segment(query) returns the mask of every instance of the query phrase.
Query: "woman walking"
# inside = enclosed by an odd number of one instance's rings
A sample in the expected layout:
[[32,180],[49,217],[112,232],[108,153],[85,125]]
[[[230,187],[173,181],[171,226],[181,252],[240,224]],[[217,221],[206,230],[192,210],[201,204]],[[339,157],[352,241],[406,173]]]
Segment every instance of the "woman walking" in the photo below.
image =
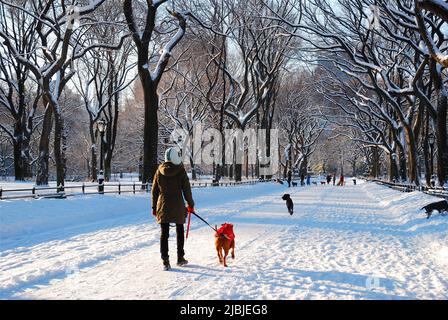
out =
[[[166,271],[170,270],[168,240],[170,223],[176,224],[177,246],[177,265],[182,266],[189,262],[184,258],[184,226],[187,212],[194,212],[194,204],[189,179],[182,163],[182,159],[179,151],[175,148],[168,148],[165,153],[165,161],[158,168],[154,177],[152,188],[152,207],[153,213],[161,227],[160,249],[164,270]],[[184,198],[187,203],[187,208],[185,208]]]

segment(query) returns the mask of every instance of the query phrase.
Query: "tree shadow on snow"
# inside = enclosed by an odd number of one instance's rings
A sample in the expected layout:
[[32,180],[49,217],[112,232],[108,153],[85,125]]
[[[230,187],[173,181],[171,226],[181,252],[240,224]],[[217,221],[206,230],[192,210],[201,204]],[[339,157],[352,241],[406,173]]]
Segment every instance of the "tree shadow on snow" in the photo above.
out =
[[[396,287],[402,287],[399,281],[380,277],[336,271],[314,271],[286,268],[280,273],[273,276],[271,272],[266,276],[256,277],[256,283],[270,286],[286,288],[299,291],[308,290],[311,295],[315,294],[328,297],[339,296],[345,300],[344,296],[351,296],[355,299],[390,300],[416,299],[414,296],[398,295],[394,293]],[[312,288],[306,289],[303,280],[309,280]],[[247,276],[240,276],[242,282],[250,280],[255,280]],[[290,280],[293,276],[295,280]],[[287,278],[283,278],[286,274]]]

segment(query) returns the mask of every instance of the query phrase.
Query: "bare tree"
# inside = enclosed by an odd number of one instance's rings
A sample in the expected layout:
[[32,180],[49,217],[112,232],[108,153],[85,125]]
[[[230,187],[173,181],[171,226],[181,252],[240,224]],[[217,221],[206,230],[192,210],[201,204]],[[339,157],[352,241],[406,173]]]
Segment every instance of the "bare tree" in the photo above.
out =
[[[98,137],[96,122],[102,117],[106,122],[107,128],[103,143],[104,158],[105,180],[109,181],[111,173],[111,163],[116,141],[118,126],[118,118],[120,106],[120,95],[135,79],[137,75],[131,72],[136,64],[133,58],[133,47],[131,38],[126,38],[118,50],[105,50],[101,48],[94,48],[76,62],[77,73],[73,83],[77,91],[81,96],[89,118],[90,152],[89,178],[93,181],[97,181],[97,155],[98,149],[97,145]],[[117,42],[123,35],[123,28],[117,27],[112,24],[106,26],[100,25],[90,31],[91,38],[87,40],[91,44],[108,41]],[[119,26],[122,18],[121,4],[116,1],[104,5],[94,14],[100,20],[107,20]]]
[[[157,112],[159,105],[159,98],[157,90],[161,78],[169,62],[172,51],[185,34],[186,26],[186,17],[184,13],[167,10],[169,14],[177,20],[177,31],[165,45],[161,49],[157,61],[153,70],[149,69],[158,52],[157,47],[159,42],[154,42],[154,32],[168,33],[170,26],[166,29],[160,27],[161,30],[156,30],[156,16],[161,6],[167,2],[167,0],[160,0],[156,1],[148,0],[145,4],[137,3],[138,9],[134,10],[134,1],[130,0],[125,0],[123,3],[123,9],[129,30],[132,32],[132,36],[137,52],[137,64],[138,74],[143,88],[145,112],[143,163],[143,182],[151,181],[154,174],[157,168],[158,161],[157,157],[158,153],[158,117]],[[164,21],[168,24],[171,25],[171,23]],[[139,16],[143,16],[142,20]]]
[[[40,88],[32,81],[30,69],[24,64],[17,60],[15,56],[15,52],[11,50],[2,42],[0,44],[0,108],[4,109],[9,116],[11,120],[6,123],[0,123],[0,130],[4,131],[12,141],[14,161],[14,174],[16,180],[23,180],[32,177],[31,164],[32,160],[30,152],[30,142],[34,127],[34,119],[40,96]],[[0,27],[4,33],[25,57],[29,60],[33,59],[35,56],[36,43],[35,38],[37,35],[35,30],[29,26],[30,19],[28,14],[16,8],[6,6],[0,3]]]
[[[386,139],[400,140],[405,155],[401,158],[406,162],[407,176],[412,183],[419,184],[419,144],[424,115],[426,109],[433,119],[437,119],[438,155],[439,182],[443,184],[446,178],[445,168],[446,148],[446,92],[442,69],[435,64],[443,62],[440,53],[446,50],[446,39],[442,32],[445,23],[428,15],[417,18],[413,7],[414,1],[337,1],[313,0],[299,3],[297,8],[301,13],[301,21],[288,20],[272,11],[271,19],[296,27],[301,31],[294,34],[307,44],[309,52],[326,56],[343,73],[354,80],[356,84],[361,86],[362,91],[353,90],[347,97],[355,105],[361,103],[377,110],[373,120],[388,122],[390,137],[384,137],[376,143],[386,146]],[[422,24],[438,41],[432,41],[428,38],[424,42],[434,47],[427,50],[422,46]],[[347,110],[353,120],[357,114],[356,109]],[[437,102],[432,98],[435,91]],[[376,8],[372,13],[369,8]]]
[[[209,69],[212,73],[209,77],[209,86],[203,89],[203,95],[207,98],[208,104],[215,113],[220,115],[220,130],[223,130],[224,116],[228,118],[229,122],[237,129],[245,130],[249,125],[255,123],[259,128],[268,129],[272,127],[276,94],[279,87],[281,72],[290,58],[294,37],[281,33],[286,26],[278,26],[271,21],[262,19],[263,11],[259,1],[223,1],[219,3],[213,0],[209,0],[206,7],[203,2],[190,4],[190,15],[199,26],[197,33],[209,46],[209,58],[214,67]],[[287,6],[289,1],[281,1],[275,5],[275,9],[282,15],[293,16],[291,8]],[[242,159],[234,159],[235,178],[240,181],[242,174]],[[222,95],[213,94],[217,88],[221,89]],[[233,144],[233,148],[244,148],[244,145]],[[233,143],[223,139],[223,144]],[[269,149],[269,137],[267,137],[267,149]],[[234,152],[243,156],[245,152]]]
[[117,44],[99,43],[84,46],[85,30],[91,28],[92,24],[100,24],[104,22],[88,19],[89,14],[93,13],[105,0],[92,0],[83,6],[68,5],[63,1],[51,0],[44,3],[36,3],[32,1],[25,1],[21,6],[1,0],[1,4],[24,12],[30,16],[29,28],[35,29],[38,35],[36,47],[37,53],[34,57],[28,57],[21,52],[21,48],[16,45],[4,30],[0,30],[0,36],[3,40],[5,45],[20,63],[26,66],[33,74],[42,92],[42,99],[45,112],[41,137],[39,145],[39,157],[36,184],[48,184],[49,167],[48,163],[49,155],[50,134],[52,130],[52,120],[54,116],[54,155],[56,166],[57,185],[61,187],[64,185],[64,171],[63,146],[64,122],[58,100],[66,84],[75,73],[73,69],[73,62],[83,56],[90,50],[99,47],[113,49],[120,47],[125,37]]

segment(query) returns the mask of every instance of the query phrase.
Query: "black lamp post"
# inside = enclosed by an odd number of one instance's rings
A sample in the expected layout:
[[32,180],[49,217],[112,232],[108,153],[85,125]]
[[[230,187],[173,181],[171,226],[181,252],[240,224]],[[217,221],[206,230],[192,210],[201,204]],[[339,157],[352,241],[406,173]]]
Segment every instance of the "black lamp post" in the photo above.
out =
[[[435,184],[435,180],[433,183],[433,159],[434,155],[433,154],[434,150],[435,138],[436,138],[434,134],[432,133],[428,135],[428,140],[430,147],[430,170],[431,184]],[[434,185],[433,186],[434,188]]]
[[104,134],[106,130],[107,125],[103,118],[97,122],[97,128],[100,133],[100,168],[98,178],[98,184],[99,184],[98,188],[98,192],[101,194],[105,193],[104,192],[104,181],[103,160],[103,148]]

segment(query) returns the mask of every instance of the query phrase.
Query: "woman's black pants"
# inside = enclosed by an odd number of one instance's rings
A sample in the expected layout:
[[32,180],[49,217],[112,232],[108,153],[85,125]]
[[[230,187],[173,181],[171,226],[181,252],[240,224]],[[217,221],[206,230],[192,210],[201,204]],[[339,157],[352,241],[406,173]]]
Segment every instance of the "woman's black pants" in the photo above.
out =
[[[161,232],[160,247],[161,257],[164,261],[169,259],[169,255],[168,253],[169,249],[168,245],[169,231],[169,223],[161,223]],[[184,257],[184,225],[182,224],[176,224],[177,246],[177,253],[178,259]]]

